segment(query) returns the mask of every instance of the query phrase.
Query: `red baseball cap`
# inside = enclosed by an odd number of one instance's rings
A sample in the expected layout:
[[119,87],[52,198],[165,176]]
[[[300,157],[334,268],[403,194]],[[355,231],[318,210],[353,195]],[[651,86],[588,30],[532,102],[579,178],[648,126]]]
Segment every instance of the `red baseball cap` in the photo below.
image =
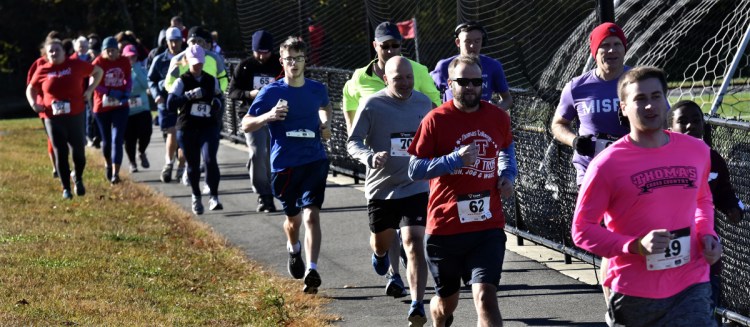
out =
[[610,36],[617,36],[622,42],[624,47],[627,48],[627,41],[624,33],[621,28],[617,25],[611,22],[607,22],[602,24],[598,26],[591,32],[590,37],[590,49],[592,55],[595,59],[597,50],[601,42],[606,38]]

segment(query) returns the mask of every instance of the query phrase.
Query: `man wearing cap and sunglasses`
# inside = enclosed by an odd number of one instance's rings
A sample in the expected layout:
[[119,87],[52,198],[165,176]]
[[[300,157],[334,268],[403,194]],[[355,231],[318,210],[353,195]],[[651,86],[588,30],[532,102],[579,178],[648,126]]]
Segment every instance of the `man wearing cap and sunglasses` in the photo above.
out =
[[[212,38],[210,33],[201,26],[194,26],[189,30],[187,42],[188,46],[196,44],[200,45],[204,49],[206,60],[204,67],[204,72],[218,79],[222,91],[226,91],[228,84],[228,78],[223,57],[211,51],[211,42]],[[167,89],[171,90],[174,82],[183,74],[189,70],[188,65],[183,62],[185,51],[175,56],[170,63],[169,71],[165,83]]]
[[[282,68],[278,55],[272,52],[273,46],[273,36],[265,30],[257,30],[252,37],[252,46],[253,56],[245,59],[236,67],[229,85],[229,98],[234,100],[241,101],[245,112],[263,87],[276,81],[281,74]],[[249,151],[249,159],[246,166],[251,180],[253,191],[258,194],[258,212],[276,212],[270,181],[270,167],[269,154],[270,148],[268,127],[264,126],[256,131],[244,134]]]
[[[361,99],[371,95],[385,88],[384,75],[385,64],[391,57],[401,55],[401,47],[402,37],[396,24],[386,21],[376,27],[372,44],[377,54],[377,58],[367,65],[354,71],[350,80],[346,82],[343,91],[343,108],[347,130],[351,129],[355,115]],[[414,89],[428,96],[433,103],[438,106],[441,102],[440,95],[433,82],[426,67],[409,59],[414,73]]]

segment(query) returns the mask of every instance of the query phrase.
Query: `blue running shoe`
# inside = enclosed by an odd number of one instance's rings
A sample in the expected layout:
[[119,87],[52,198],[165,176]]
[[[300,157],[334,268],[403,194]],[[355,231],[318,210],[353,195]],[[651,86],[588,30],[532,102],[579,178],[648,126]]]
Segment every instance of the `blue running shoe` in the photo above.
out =
[[427,320],[424,310],[424,308],[422,304],[418,305],[412,306],[411,307],[408,314],[408,319],[409,325],[407,326],[414,327],[422,327],[426,324]]
[[395,274],[390,277],[385,289],[385,294],[394,298],[400,298],[408,295],[405,288],[402,280],[399,274]]
[[389,268],[390,268],[390,263],[389,258],[387,253],[382,257],[378,257],[374,252],[372,255],[372,264],[376,273],[381,276],[383,276],[387,273]]

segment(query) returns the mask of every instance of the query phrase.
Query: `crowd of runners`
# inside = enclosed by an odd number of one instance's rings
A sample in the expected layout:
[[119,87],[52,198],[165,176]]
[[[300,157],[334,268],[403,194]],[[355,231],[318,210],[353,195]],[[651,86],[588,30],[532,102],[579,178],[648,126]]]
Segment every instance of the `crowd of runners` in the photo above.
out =
[[[275,52],[273,35],[262,29],[252,35],[252,54],[228,73],[214,35],[200,25],[186,30],[178,16],[159,36],[159,47],[149,52],[130,30],[100,39],[94,34],[63,42],[59,33],[50,32],[42,47],[42,55],[29,70],[26,97],[45,125],[54,176],[61,182],[64,199],[85,195],[85,145],[101,148],[106,164],[103,176],[114,186],[119,183],[124,150],[131,172],[151,168],[145,152],[152,135],[152,105],[158,110],[157,122],[167,144],[161,182],[177,181],[189,186],[194,214],[204,213],[202,195],[208,195],[208,210],[223,210],[219,197],[220,170],[216,159],[225,100],[240,101],[243,114],[241,124],[249,151],[247,166],[253,192],[258,194],[257,212],[276,212],[276,199],[283,210],[289,275],[304,282],[303,292],[315,295],[322,283],[318,262],[322,240],[320,222],[329,166],[324,142],[331,137],[332,106],[326,85],[304,77],[311,50],[301,38],[289,36]],[[385,293],[395,298],[410,296],[412,302],[406,316],[409,326],[423,326],[431,316],[433,326],[451,326],[462,284],[471,288],[479,326],[502,326],[502,318],[496,295],[501,276],[506,241],[501,198],[511,197],[518,173],[511,124],[513,101],[501,62],[480,53],[488,38],[482,25],[471,21],[457,25],[453,37],[458,54],[440,61],[433,70],[400,55],[403,38],[395,24],[384,21],[374,31],[372,46],[378,57],[354,72],[342,91],[348,153],[367,167],[365,186],[374,272],[385,277]],[[601,257],[607,323],[611,326],[715,326],[713,311],[718,302],[721,243],[714,230],[714,207],[736,223],[742,219],[744,206],[732,189],[724,160],[701,140],[705,123],[699,106],[688,100],[669,105],[665,73],[658,68],[624,66],[627,38],[618,25],[606,22],[591,31],[589,46],[597,67],[571,80],[563,90],[550,129],[556,140],[574,149],[573,163],[580,189],[571,232],[576,245]],[[424,298],[429,274],[436,291],[425,310]],[[401,276],[399,263],[404,266],[408,290]],[[70,170],[69,152],[75,169]],[[199,187],[204,173],[205,187]]]

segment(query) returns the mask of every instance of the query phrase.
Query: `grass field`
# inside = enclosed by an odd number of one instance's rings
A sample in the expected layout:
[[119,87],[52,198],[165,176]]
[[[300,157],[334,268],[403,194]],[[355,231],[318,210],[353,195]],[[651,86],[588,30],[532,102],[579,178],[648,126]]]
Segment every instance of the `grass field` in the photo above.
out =
[[101,176],[103,161],[99,152],[89,151],[86,177],[87,195],[66,201],[62,199],[59,182],[52,179],[50,162],[46,156],[45,136],[38,119],[0,120],[0,268],[0,325],[19,326],[239,326],[322,326],[337,318],[320,311],[327,299],[301,294],[299,284],[265,271],[258,265],[247,260],[239,250],[227,246],[226,242],[172,202],[142,185],[130,182],[125,176],[123,183],[112,188]]
[[[750,92],[739,92],[726,94],[718,111],[718,115],[725,118],[739,118],[745,120],[750,120]],[[714,94],[704,94],[693,98],[687,97],[683,97],[683,99],[691,99],[700,105],[705,113],[709,113],[711,109],[711,106],[716,97]],[[668,98],[672,105],[681,99],[673,96]]]

